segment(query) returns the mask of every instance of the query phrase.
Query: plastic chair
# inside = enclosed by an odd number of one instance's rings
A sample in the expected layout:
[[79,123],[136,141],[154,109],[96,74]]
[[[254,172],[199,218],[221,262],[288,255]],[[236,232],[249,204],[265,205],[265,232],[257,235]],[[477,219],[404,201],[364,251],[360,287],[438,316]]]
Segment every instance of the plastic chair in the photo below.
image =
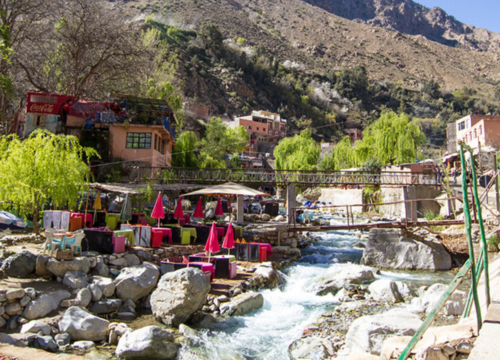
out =
[[50,247],[50,255],[52,258],[54,250],[53,241],[53,233],[57,232],[56,231],[56,229],[46,229],[44,233],[46,239],[43,245],[42,244],[43,250],[43,254],[46,254],[48,248],[49,249]]
[[70,244],[67,244],[70,246],[73,253],[81,253],[81,246],[82,241],[85,237],[85,233],[81,232],[82,233],[76,233],[75,235],[74,242]]

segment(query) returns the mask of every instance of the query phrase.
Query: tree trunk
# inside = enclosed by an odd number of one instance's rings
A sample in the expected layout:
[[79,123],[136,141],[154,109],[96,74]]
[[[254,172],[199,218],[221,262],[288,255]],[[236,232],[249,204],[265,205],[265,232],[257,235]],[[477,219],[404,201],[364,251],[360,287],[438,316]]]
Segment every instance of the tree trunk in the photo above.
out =
[[39,212],[38,201],[36,195],[35,196],[33,214],[33,229],[37,237],[38,235],[39,237],[39,231],[38,224],[37,224]]

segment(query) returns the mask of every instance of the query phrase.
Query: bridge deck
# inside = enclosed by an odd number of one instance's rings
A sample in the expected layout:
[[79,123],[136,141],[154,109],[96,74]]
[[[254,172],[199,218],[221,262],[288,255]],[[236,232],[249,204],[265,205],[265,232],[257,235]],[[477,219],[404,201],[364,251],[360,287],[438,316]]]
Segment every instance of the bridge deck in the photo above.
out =
[[311,232],[324,231],[347,230],[358,230],[376,228],[403,228],[407,227],[438,226],[460,225],[464,224],[463,220],[444,220],[440,221],[436,221],[396,222],[381,222],[365,224],[347,224],[324,226],[298,226],[292,225],[286,230],[292,232]]

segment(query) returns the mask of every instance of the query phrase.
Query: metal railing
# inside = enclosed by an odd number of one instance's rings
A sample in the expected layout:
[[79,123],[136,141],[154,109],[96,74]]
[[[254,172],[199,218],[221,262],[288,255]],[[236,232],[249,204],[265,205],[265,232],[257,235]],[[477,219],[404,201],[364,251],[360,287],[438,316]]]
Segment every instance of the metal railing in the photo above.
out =
[[155,179],[160,179],[166,170],[170,173],[170,178],[182,182],[211,183],[233,182],[240,183],[253,183],[272,186],[289,184],[339,186],[374,185],[380,185],[385,186],[390,185],[401,186],[414,185],[437,186],[441,184],[441,177],[435,173],[414,173],[401,171],[381,172],[346,171],[312,171],[290,170],[246,169],[221,169],[205,168],[145,167],[139,169],[141,178],[145,176]]

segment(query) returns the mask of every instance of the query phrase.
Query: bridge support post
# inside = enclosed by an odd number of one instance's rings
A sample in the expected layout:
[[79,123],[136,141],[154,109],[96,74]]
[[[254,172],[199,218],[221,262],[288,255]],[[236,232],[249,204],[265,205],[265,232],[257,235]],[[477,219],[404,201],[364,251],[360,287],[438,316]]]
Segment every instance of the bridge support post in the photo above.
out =
[[292,224],[293,223],[296,211],[295,212],[296,202],[296,185],[294,184],[289,184],[287,187],[287,218],[288,224]]
[[243,197],[242,195],[238,195],[237,198],[237,224],[243,225],[244,223],[244,206]]

